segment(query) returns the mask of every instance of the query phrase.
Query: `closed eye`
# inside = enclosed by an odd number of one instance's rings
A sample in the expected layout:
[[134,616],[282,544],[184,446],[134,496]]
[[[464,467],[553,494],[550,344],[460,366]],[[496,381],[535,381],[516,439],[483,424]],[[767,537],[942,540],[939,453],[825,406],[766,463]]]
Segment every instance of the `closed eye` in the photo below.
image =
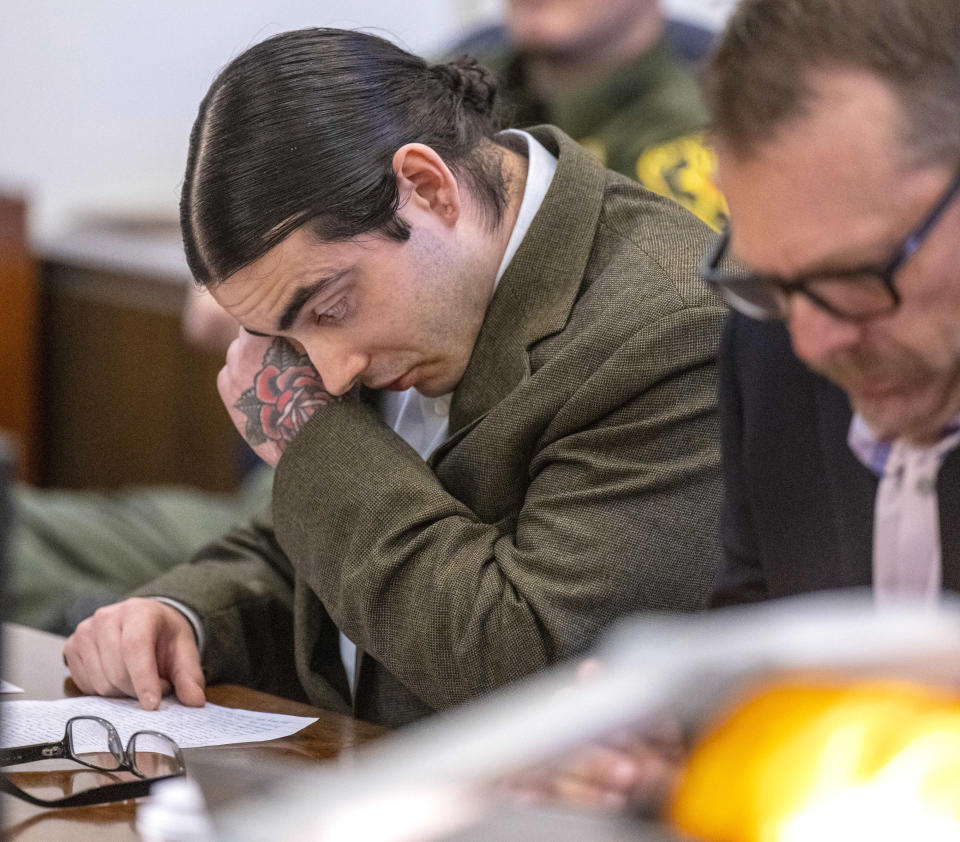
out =
[[331,324],[341,322],[346,318],[349,313],[349,305],[346,297],[342,297],[333,304],[322,311],[315,314],[317,324]]

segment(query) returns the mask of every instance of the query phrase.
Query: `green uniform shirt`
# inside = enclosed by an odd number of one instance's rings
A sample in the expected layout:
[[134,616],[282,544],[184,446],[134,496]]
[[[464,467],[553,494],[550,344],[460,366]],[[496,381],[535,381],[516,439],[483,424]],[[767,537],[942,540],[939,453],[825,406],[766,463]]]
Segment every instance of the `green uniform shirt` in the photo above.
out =
[[630,64],[581,85],[567,89],[549,101],[540,100],[526,87],[523,56],[509,49],[478,57],[500,77],[501,118],[504,125],[522,127],[542,123],[553,123],[588,149],[606,166],[643,183],[648,189],[676,200],[716,229],[725,222],[725,205],[714,179],[715,162],[713,154],[704,144],[703,128],[707,118],[694,77],[663,40]]

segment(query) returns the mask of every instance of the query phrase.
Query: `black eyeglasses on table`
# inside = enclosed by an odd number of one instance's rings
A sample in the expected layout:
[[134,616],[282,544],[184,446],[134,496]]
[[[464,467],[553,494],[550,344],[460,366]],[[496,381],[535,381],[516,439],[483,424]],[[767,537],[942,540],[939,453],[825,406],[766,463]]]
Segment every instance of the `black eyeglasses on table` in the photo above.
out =
[[850,321],[864,321],[895,311],[900,303],[900,296],[894,284],[895,274],[921,247],[954,197],[960,192],[960,170],[929,212],[904,240],[893,256],[885,264],[863,266],[845,270],[807,273],[788,280],[770,275],[729,273],[720,268],[728,253],[730,240],[729,229],[722,234],[701,270],[702,278],[715,287],[735,310],[757,320],[783,320],[788,316],[790,296],[801,294],[835,317]]
[[14,783],[4,774],[0,775],[0,791],[8,793],[37,806],[50,807],[75,807],[119,801],[146,795],[153,784],[160,780],[183,775],[185,771],[181,750],[171,738],[159,732],[146,730],[134,733],[124,747],[114,726],[106,720],[95,716],[78,716],[68,720],[62,741],[0,749],[0,768],[49,759],[68,759],[94,770],[107,773],[130,772],[139,779],[102,785],[63,798],[45,799],[33,795]]

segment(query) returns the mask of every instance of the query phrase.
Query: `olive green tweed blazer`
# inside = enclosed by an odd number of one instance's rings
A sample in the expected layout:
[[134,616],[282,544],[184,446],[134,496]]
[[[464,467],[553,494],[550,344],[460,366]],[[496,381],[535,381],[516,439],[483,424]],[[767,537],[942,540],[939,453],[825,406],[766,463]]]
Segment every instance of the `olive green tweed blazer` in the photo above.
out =
[[[532,132],[558,159],[557,172],[533,224],[497,287],[465,374],[452,397],[449,438],[426,463],[365,404],[333,403],[318,412],[286,450],[277,469],[271,517],[248,524],[140,591],[175,598],[195,609],[205,625],[204,668],[209,682],[241,682],[393,726],[459,703],[586,649],[615,617],[643,609],[695,610],[705,605],[718,565],[719,456],[715,392],[715,355],[723,308],[697,277],[696,268],[707,247],[709,229],[680,207],[603,168],[566,135],[551,127],[537,127]],[[358,645],[357,689],[351,700],[338,650],[338,628]]]

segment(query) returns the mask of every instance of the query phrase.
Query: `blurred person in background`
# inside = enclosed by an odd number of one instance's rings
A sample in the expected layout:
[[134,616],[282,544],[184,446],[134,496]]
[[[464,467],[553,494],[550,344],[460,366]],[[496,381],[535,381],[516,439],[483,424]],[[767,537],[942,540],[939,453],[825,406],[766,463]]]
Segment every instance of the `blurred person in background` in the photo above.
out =
[[503,124],[522,127],[544,122],[556,125],[594,154],[604,165],[644,184],[647,188],[678,201],[714,228],[721,228],[725,218],[724,203],[715,183],[715,158],[704,142],[706,113],[689,59],[707,51],[710,34],[688,24],[666,20],[658,0],[609,0],[600,4],[583,0],[507,0],[505,26],[467,40],[458,48],[472,53],[499,74]]

